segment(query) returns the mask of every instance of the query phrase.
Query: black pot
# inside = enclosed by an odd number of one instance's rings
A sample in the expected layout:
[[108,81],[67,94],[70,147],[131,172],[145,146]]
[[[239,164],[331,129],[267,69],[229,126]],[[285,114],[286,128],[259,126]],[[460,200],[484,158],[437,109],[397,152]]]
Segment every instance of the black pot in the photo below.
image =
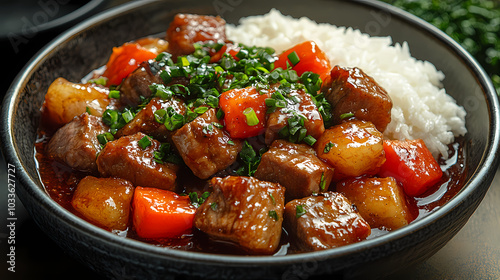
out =
[[[15,166],[18,181],[17,194],[37,224],[67,252],[103,275],[119,279],[148,279],[197,277],[211,279],[229,278],[242,279],[260,279],[267,278],[300,279],[324,274],[345,278],[384,276],[429,258],[449,241],[464,225],[482,200],[494,176],[498,165],[499,135],[499,105],[495,91],[488,77],[475,60],[461,47],[442,32],[421,20],[389,5],[367,1],[306,1],[290,0],[281,2],[235,0],[231,1],[218,0],[209,2],[191,0],[187,1],[141,1],[128,4],[92,18],[64,33],[38,53],[17,77],[5,98],[2,114],[2,146],[7,162]],[[91,70],[105,63],[112,47],[142,36],[164,32],[174,15],[179,12],[207,14],[219,14],[232,24],[243,16],[267,13],[272,6],[295,17],[307,16],[317,21],[360,28],[364,32],[379,36],[391,35],[395,43],[409,42],[414,57],[431,62],[446,75],[444,87],[467,111],[466,164],[467,173],[464,187],[455,197],[429,215],[405,227],[383,236],[342,247],[324,251],[282,256],[234,256],[187,252],[162,248],[117,236],[92,225],[73,215],[48,197],[39,179],[33,153],[41,106],[48,86],[56,78],[62,76],[70,80],[78,80]]]

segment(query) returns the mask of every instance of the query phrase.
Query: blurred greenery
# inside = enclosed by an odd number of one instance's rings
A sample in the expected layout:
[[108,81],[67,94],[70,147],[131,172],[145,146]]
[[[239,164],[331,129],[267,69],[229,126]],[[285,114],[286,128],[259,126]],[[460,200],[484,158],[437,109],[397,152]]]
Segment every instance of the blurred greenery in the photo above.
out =
[[467,51],[472,54],[490,76],[499,96],[500,94],[500,1],[480,0],[383,0],[383,1],[403,9],[427,21],[440,29],[462,45]]

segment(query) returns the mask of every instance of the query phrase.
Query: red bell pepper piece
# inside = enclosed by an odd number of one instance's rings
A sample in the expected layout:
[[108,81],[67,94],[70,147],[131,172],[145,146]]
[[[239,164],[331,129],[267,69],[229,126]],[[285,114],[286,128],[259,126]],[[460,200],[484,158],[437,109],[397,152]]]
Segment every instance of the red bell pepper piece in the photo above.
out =
[[[279,56],[278,60],[274,64],[275,68],[287,69],[287,63],[296,71],[299,76],[305,72],[310,71],[320,75],[320,77],[323,81],[330,72],[331,68],[330,62],[325,53],[318,47],[314,41],[305,41],[285,51]],[[288,57],[294,50],[300,60],[297,64],[293,64]]]
[[122,81],[125,78],[139,66],[143,62],[156,57],[157,55],[156,53],[152,52],[136,43],[126,43],[121,46],[113,48],[113,52],[110,57],[106,65],[106,69],[102,76],[108,78],[107,86],[114,85],[119,85]]
[[[225,126],[231,137],[236,138],[246,138],[258,135],[264,133],[266,122],[266,114],[267,108],[265,102],[266,98],[270,97],[269,93],[260,94],[255,87],[246,87],[248,88],[235,89],[224,92],[220,95],[219,105],[224,113]],[[247,121],[247,117],[243,112],[248,108],[252,108],[258,119],[258,123],[255,125],[249,125]]]
[[394,140],[384,140],[383,144],[386,157],[386,161],[377,174],[382,177],[394,177],[397,181],[401,183],[406,194],[410,196],[418,196],[424,193],[441,179],[443,173],[440,166],[426,146],[422,139],[408,140],[404,141]]
[[173,238],[178,237],[185,233],[187,233],[192,229],[193,225],[196,208],[192,205],[188,196],[181,196],[171,191],[153,188],[136,187],[132,204],[133,208],[133,223],[138,236],[144,238]]

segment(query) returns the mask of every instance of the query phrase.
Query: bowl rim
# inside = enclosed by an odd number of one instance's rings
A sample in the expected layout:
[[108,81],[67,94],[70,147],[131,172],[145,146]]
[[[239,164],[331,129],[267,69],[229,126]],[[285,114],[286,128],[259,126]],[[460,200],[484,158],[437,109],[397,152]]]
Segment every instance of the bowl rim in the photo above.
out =
[[239,256],[185,251],[153,246],[146,243],[128,238],[124,238],[93,225],[74,215],[51,199],[44,190],[35,183],[25,169],[16,153],[17,144],[13,142],[13,120],[12,115],[17,106],[16,99],[37,67],[45,61],[46,57],[56,50],[58,46],[90,28],[142,6],[150,5],[159,1],[153,0],[140,1],[127,3],[96,15],[71,28],[57,37],[39,51],[21,71],[16,77],[4,98],[1,117],[2,125],[1,135],[3,152],[7,163],[20,168],[16,171],[16,178],[20,181],[22,188],[40,204],[59,219],[77,230],[115,246],[119,246],[130,251],[136,251],[143,254],[150,254],[160,258],[173,258],[180,260],[230,266],[264,266],[302,262],[306,259],[320,259],[335,258],[362,251],[369,248],[376,247],[401,238],[426,227],[438,219],[446,215],[463,202],[478,188],[485,183],[489,175],[497,168],[499,161],[497,155],[499,151],[500,133],[498,126],[500,122],[499,104],[496,92],[490,79],[478,62],[460,45],[439,29],[419,18],[398,8],[385,3],[363,0],[353,0],[354,4],[364,6],[389,13],[390,15],[421,29],[448,47],[466,65],[476,78],[483,89],[491,118],[490,129],[486,145],[486,150],[477,169],[467,182],[468,187],[463,189],[444,205],[430,214],[402,228],[382,236],[356,243],[332,249],[320,251],[286,255],[256,256]]

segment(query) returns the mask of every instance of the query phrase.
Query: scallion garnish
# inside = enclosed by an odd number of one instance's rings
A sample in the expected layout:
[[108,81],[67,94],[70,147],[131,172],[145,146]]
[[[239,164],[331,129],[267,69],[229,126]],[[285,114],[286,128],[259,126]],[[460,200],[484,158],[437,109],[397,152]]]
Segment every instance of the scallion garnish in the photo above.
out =
[[102,145],[106,145],[106,143],[107,143],[114,140],[114,136],[111,133],[107,132],[102,134],[97,135],[98,142]]
[[297,205],[296,208],[296,218],[298,218],[305,214],[306,214],[306,210],[304,209],[304,205]]
[[320,185],[320,190],[323,191],[325,190],[326,186],[326,182],[324,174],[324,173],[323,171],[320,179],[319,187]]
[[130,111],[129,110],[125,110],[122,114],[122,116],[124,120],[127,123],[134,119],[134,114]]
[[143,138],[138,141],[139,148],[140,146],[142,149],[146,149],[148,147],[152,145],[151,138],[150,140],[149,136],[144,136]]
[[323,151],[324,154],[328,153],[331,149],[331,148],[335,146],[336,145],[331,142],[328,142],[325,146],[324,150]]
[[243,114],[244,114],[246,118],[246,122],[248,126],[253,126],[258,125],[260,121],[259,120],[253,108],[249,107],[244,110],[243,109]]
[[109,92],[109,96],[110,98],[119,99],[120,97],[120,91],[118,90],[110,90]]
[[292,52],[287,56],[290,61],[292,64],[292,66],[294,66],[300,62],[300,59],[298,55],[294,50],[293,52]]
[[355,115],[352,113],[345,113],[340,115],[340,119],[342,120],[353,117]]
[[273,218],[276,221],[280,220],[279,219],[279,217],[276,211],[274,210],[270,210],[268,213],[269,217]]

